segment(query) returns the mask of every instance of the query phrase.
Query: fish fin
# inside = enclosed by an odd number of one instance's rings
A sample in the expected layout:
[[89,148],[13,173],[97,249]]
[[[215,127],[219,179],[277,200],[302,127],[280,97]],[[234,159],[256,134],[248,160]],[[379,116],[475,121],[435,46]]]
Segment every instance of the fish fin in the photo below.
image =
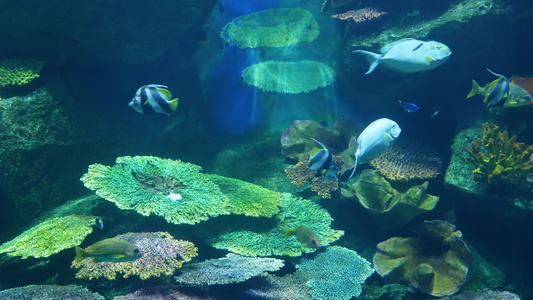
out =
[[326,146],[324,144],[313,138],[308,138],[314,141],[320,145],[324,150],[327,150]]
[[87,252],[81,248],[79,247],[75,247],[76,255],[74,262],[78,262],[81,261],[87,257]]
[[93,263],[97,263],[101,261],[95,258],[93,258],[92,261]]
[[148,98],[142,105],[146,105],[145,106],[149,105],[150,102]]
[[351,174],[349,178],[349,179],[353,177],[354,174],[358,164],[358,158],[359,157],[355,156],[355,162],[352,173]]
[[472,80],[472,88],[470,92],[467,96],[467,98],[469,98],[476,95],[481,93],[482,89],[479,85],[475,80]]
[[285,237],[287,238],[294,234],[294,230],[287,226],[285,226]]
[[170,108],[174,111],[176,110],[178,105],[179,99],[177,98],[170,101]]
[[382,57],[382,55],[380,54],[375,53],[367,51],[361,50],[356,50],[351,53],[359,53],[363,54],[369,63],[370,65],[368,70],[365,74],[365,75],[369,74],[374,71],[374,70],[379,64]]
[[491,73],[496,76],[504,79],[506,80],[508,79],[504,76],[500,74],[494,72],[487,68],[487,70]]
[[427,63],[429,64],[434,61],[436,60],[432,57],[426,56],[428,57],[425,57]]
[[156,87],[157,90],[164,95],[167,99],[171,99],[172,97],[171,92],[168,90],[164,88],[158,87]]
[[316,148],[316,147],[312,149],[309,157],[309,159],[310,161],[313,157],[314,156],[319,152],[323,150],[318,148]]

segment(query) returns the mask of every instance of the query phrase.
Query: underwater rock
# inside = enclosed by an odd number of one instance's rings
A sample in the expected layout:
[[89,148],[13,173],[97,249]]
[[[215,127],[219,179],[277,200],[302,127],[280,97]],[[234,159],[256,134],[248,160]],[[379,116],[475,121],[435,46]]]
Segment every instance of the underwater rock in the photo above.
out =
[[418,228],[418,237],[403,238],[399,237],[394,237],[382,242],[377,245],[378,250],[373,259],[373,264],[377,273],[381,275],[386,282],[393,283],[407,283],[413,292],[418,291],[438,297],[454,294],[461,288],[465,281],[472,258],[472,255],[465,243],[460,239],[462,235],[460,231],[456,230],[455,226],[445,221],[436,220],[432,221],[424,221]]

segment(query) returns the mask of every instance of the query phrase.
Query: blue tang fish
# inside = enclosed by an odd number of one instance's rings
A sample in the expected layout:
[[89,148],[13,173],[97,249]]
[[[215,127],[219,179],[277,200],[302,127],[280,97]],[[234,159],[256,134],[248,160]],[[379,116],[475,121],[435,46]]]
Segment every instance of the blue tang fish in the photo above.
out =
[[143,256],[143,252],[134,244],[125,240],[120,239],[110,238],[98,242],[90,246],[85,250],[79,247],[75,247],[76,253],[75,262],[79,262],[87,257],[93,258],[93,262],[107,261],[112,262],[126,262],[135,260]]
[[140,87],[137,91],[129,106],[133,108],[140,113],[156,113],[165,115],[170,116],[176,109],[178,105],[178,98],[171,100],[172,96],[167,86],[155,84],[151,84]]
[[416,112],[420,109],[416,104],[412,103],[404,103],[401,101],[399,101],[399,105],[406,111],[411,113],[412,112]]
[[337,179],[337,175],[336,175],[338,171],[335,165],[335,162],[332,155],[324,144],[313,138],[309,138],[317,143],[323,148],[321,149],[314,148],[309,159],[309,165],[308,169],[314,171],[320,171],[321,173],[327,181],[333,181]]

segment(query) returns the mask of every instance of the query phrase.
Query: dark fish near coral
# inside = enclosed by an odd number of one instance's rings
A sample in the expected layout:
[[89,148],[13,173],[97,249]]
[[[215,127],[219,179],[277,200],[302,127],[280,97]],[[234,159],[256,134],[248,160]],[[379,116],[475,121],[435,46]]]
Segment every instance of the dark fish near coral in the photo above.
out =
[[172,96],[170,92],[167,88],[167,86],[155,84],[151,84],[149,85],[145,85],[138,89],[133,99],[129,104],[130,107],[134,108],[137,112],[142,113],[154,113],[163,114],[169,116],[175,111],[178,105],[178,98],[171,100]]
[[143,256],[143,252],[133,243],[120,239],[109,238],[98,242],[90,246],[85,250],[79,247],[76,247],[76,256],[74,260],[76,263],[88,257],[93,258],[93,262],[107,261],[112,262],[126,262],[135,260]]
[[95,218],[95,223],[97,227],[101,230],[105,229],[104,228],[104,225],[102,220],[98,217]]
[[318,143],[323,149],[314,148],[309,159],[309,165],[308,169],[314,171],[320,171],[321,173],[327,181],[334,181],[337,177],[336,175],[338,171],[335,165],[333,157],[325,145],[314,138],[309,138]]
[[420,109],[416,104],[412,103],[404,103],[401,101],[399,101],[399,105],[406,111],[412,113],[410,112],[415,112],[419,110]]
[[478,83],[474,80],[472,80],[472,88],[470,92],[467,96],[467,99],[475,95],[480,95],[484,96],[484,103],[487,103],[487,108],[498,105],[503,105],[505,99],[509,96],[510,84],[507,78],[502,75],[493,72],[489,69],[486,69],[490,72],[499,78],[487,84],[483,87],[480,87]]
[[297,238],[300,242],[305,244],[310,247],[317,248],[321,247],[320,241],[319,240],[316,234],[309,228],[305,226],[299,226],[294,229],[294,230],[286,226],[285,229],[285,237],[289,237],[293,235],[297,237]]

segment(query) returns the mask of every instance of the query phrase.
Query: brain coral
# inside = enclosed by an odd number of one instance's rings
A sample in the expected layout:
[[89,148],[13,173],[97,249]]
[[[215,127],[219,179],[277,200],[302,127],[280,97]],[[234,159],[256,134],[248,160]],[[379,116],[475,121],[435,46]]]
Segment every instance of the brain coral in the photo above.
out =
[[24,259],[30,256],[37,258],[42,257],[46,257],[59,252],[64,249],[71,248],[82,243],[86,236],[92,232],[95,221],[95,217],[91,216],[69,215],[70,216],[58,217],[47,220],[30,229],[25,231],[14,239],[5,243],[0,246],[0,253],[6,253],[10,256],[22,256]]
[[335,80],[335,70],[320,62],[304,60],[295,62],[269,61],[254,64],[243,70],[242,74],[243,82],[256,87],[264,91],[273,92],[297,94],[312,91],[330,84]]
[[[221,249],[225,249],[242,255],[251,256],[264,256],[277,255],[298,256],[304,253],[316,252],[316,248],[311,248],[297,240],[295,236],[288,238],[285,237],[285,227],[294,228],[301,226],[305,226],[313,230],[318,237],[322,245],[325,246],[339,239],[344,233],[342,230],[335,230],[330,228],[333,219],[326,210],[309,200],[297,198],[287,193],[282,193],[283,199],[281,210],[273,219],[257,221],[246,219],[243,224],[229,224],[229,222],[220,223],[216,223],[216,226],[208,225],[209,227],[203,235],[207,236],[206,241],[216,248]],[[252,230],[256,223],[267,224],[268,228],[264,228]],[[228,227],[250,228],[248,229],[240,230]]]
[[178,283],[200,285],[212,285],[236,283],[245,281],[262,273],[269,271],[273,272],[278,270],[284,266],[283,260],[271,258],[245,257],[230,253],[225,258],[207,260],[200,263],[190,265],[180,270],[181,274],[175,278]]
[[115,279],[117,273],[122,273],[124,278],[134,275],[139,276],[142,280],[152,277],[158,277],[162,275],[171,275],[177,269],[181,267],[183,263],[191,260],[191,258],[197,256],[197,249],[191,242],[180,240],[176,240],[167,232],[150,232],[146,233],[128,233],[116,236],[114,238],[126,240],[136,245],[145,254],[137,260],[126,262],[93,262],[92,258],[88,257],[81,261],[77,262],[72,261],[72,267],[81,268],[76,274],[76,278],[86,278],[90,279],[102,277],[109,279]]
[[201,167],[177,160],[163,159],[150,156],[138,156],[132,157],[126,156],[117,158],[115,166],[109,167],[99,164],[89,165],[89,170],[81,179],[88,188],[96,191],[99,196],[114,203],[121,209],[132,209],[146,216],[153,214],[164,217],[167,221],[176,224],[192,224],[206,220],[210,217],[229,213],[228,199],[220,190],[216,184],[212,182],[204,175],[200,173]]
[[241,48],[270,47],[285,47],[300,42],[305,41],[309,42],[314,40],[320,32],[318,24],[309,11],[299,8],[280,8],[266,10],[238,17],[233,20],[222,29],[220,35],[225,41],[231,45],[235,45]]

